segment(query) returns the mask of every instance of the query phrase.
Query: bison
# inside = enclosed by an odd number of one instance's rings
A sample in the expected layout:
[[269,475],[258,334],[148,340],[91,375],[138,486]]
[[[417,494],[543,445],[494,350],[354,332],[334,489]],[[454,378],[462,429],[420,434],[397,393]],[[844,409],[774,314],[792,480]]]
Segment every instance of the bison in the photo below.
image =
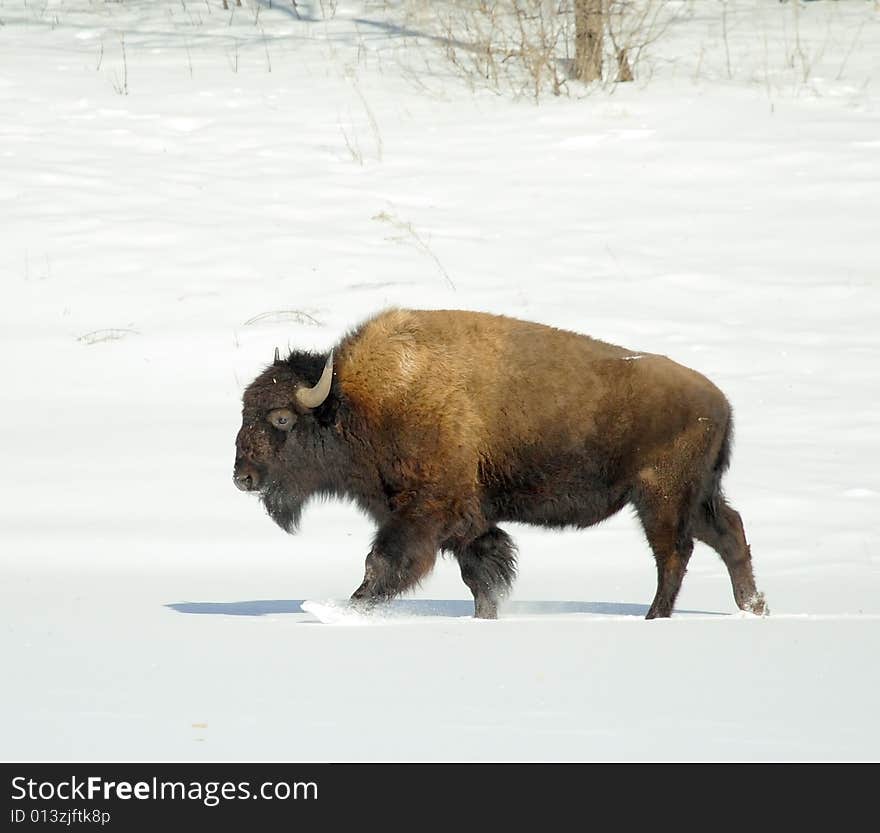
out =
[[351,498],[377,525],[362,581],[351,600],[367,608],[410,589],[431,571],[440,550],[453,555],[474,598],[477,618],[494,618],[515,577],[516,551],[512,538],[497,525],[510,520],[554,528],[592,526],[630,505],[636,510],[657,564],[657,591],[646,618],[670,617],[696,538],[716,549],[728,569],[737,607],[760,615],[767,612],[763,595],[756,590],[750,551],[739,514],[725,501],[720,484],[729,462],[732,432],[731,407],[722,392],[705,377],[661,355],[638,352],[545,325],[477,312],[392,309],[373,317],[348,334],[327,354],[298,351],[279,357],[248,386],[243,396],[242,425],[237,435],[234,482],[240,490],[257,493],[271,518],[286,531],[296,531],[304,503],[313,495]]

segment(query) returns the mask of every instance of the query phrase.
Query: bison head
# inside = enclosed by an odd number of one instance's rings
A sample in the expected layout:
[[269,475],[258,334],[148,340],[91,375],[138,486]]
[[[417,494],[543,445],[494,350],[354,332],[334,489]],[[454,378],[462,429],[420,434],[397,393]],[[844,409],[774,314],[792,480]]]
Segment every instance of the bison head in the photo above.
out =
[[[332,350],[321,370],[322,358],[311,354],[294,354],[282,361],[276,349],[275,361],[247,387],[243,397],[242,424],[236,439],[236,454],[233,478],[235,485],[242,491],[258,493],[270,516],[286,531],[295,531],[303,504],[310,495],[327,488],[323,482],[321,457],[325,444],[326,422],[319,419],[330,394],[333,377],[333,355]],[[310,381],[319,375],[317,382]]]

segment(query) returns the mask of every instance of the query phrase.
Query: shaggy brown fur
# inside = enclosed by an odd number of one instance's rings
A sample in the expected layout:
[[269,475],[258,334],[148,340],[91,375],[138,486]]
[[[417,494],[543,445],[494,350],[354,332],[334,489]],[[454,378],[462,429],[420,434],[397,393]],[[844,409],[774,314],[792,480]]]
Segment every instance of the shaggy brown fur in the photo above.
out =
[[[639,353],[551,327],[483,313],[393,309],[374,317],[344,338],[334,351],[334,380],[325,403],[311,411],[297,404],[295,390],[316,384],[328,356],[296,352],[270,366],[244,392],[243,424],[238,436],[235,476],[238,487],[258,491],[269,513],[284,529],[294,530],[304,501],[314,494],[346,496],[355,500],[376,522],[379,529],[366,562],[365,579],[352,598],[367,604],[390,598],[413,586],[432,569],[438,550],[452,551],[474,596],[477,616],[493,618],[515,575],[515,548],[496,523],[518,521],[552,527],[593,525],[631,504],[637,512],[657,562],[658,588],[647,617],[670,616],[696,537],[716,549],[729,569],[737,606],[760,614],[767,610],[755,587],[749,550],[738,514],[724,501],[719,484],[728,463],[731,438],[731,409],[723,394],[703,376],[662,356]],[[282,431],[268,420],[281,409],[293,419]]]

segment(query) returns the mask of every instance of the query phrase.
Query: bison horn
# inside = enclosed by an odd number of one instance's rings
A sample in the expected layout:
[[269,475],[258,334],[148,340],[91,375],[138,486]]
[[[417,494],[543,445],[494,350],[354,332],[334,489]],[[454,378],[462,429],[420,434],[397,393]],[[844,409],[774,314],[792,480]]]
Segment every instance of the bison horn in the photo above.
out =
[[333,351],[331,350],[320,378],[316,385],[310,388],[301,388],[297,390],[296,397],[299,404],[304,407],[310,409],[318,408],[324,402],[329,394],[333,375]]
[[274,363],[280,363],[280,352],[278,347],[275,348],[274,357]]

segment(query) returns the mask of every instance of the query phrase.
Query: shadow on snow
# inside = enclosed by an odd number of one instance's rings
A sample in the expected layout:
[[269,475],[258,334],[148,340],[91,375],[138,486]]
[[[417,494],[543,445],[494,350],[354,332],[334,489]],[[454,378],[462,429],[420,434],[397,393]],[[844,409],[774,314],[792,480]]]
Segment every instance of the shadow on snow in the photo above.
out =
[[[502,618],[506,615],[596,614],[614,616],[644,617],[648,611],[648,605],[617,602],[543,601],[515,601],[506,604],[501,610]],[[169,609],[186,614],[241,616],[260,616],[274,614],[291,614],[304,613],[301,607],[304,600],[280,600],[253,600],[230,602],[183,602],[166,604]],[[394,601],[382,607],[386,611],[398,615],[456,617],[469,617],[473,615],[473,602],[469,600],[413,600],[403,599]],[[679,614],[724,615],[716,612],[685,610],[675,610]]]

